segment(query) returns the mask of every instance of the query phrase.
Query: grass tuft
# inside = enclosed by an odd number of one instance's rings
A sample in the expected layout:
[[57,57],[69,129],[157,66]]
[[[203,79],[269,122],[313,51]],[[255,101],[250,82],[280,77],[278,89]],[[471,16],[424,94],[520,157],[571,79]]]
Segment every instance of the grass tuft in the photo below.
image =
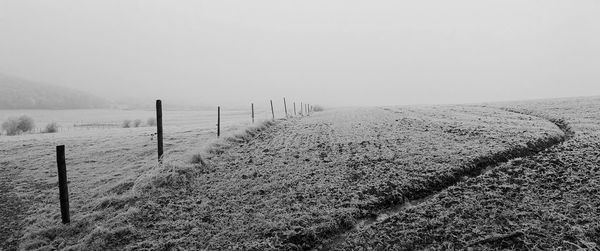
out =
[[122,128],[130,128],[131,126],[131,120],[124,120],[121,125]]
[[202,155],[198,153],[199,154],[196,154],[192,155],[191,160],[190,158],[190,163],[196,165],[198,165],[202,167],[206,166],[206,163],[202,157]]
[[50,122],[52,123],[47,124],[43,132],[46,133],[54,133],[58,132],[59,125],[55,122]]
[[132,127],[140,127],[142,123],[142,120],[138,119],[134,120],[132,123]]
[[156,126],[156,119],[154,118],[148,118],[146,123],[148,127],[149,126]]

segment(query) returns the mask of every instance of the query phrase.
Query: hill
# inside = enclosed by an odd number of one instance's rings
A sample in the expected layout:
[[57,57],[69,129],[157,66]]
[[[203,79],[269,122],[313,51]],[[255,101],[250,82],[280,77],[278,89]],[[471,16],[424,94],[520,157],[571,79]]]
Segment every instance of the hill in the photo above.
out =
[[109,107],[108,102],[96,96],[83,92],[63,87],[56,86],[38,83],[10,76],[0,74],[0,109],[82,109],[105,108]]

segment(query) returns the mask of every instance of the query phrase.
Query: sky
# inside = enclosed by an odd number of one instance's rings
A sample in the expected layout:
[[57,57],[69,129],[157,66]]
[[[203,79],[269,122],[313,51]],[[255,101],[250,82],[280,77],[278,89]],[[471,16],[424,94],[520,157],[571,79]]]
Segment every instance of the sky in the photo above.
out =
[[164,99],[197,104],[243,104],[282,97],[327,106],[357,106],[485,102],[494,101],[576,96],[600,95],[600,0],[421,0],[417,1],[385,0],[252,0],[52,0],[0,0],[0,73],[46,83],[70,87],[110,98]]

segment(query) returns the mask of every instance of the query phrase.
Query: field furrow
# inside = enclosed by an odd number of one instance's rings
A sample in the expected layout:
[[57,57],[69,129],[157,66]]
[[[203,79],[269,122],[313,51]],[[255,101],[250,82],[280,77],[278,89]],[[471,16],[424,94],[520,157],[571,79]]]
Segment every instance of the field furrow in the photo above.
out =
[[448,181],[481,167],[476,164],[491,158],[508,158],[502,154],[519,149],[525,151],[532,145],[542,148],[545,141],[561,140],[563,132],[549,121],[531,116],[513,113],[497,109],[471,106],[440,106],[433,107],[342,109],[320,113],[308,118],[281,121],[259,133],[250,140],[238,140],[216,151],[206,159],[207,166],[190,168],[174,168],[176,175],[150,190],[148,200],[138,203],[125,222],[116,223],[101,233],[102,238],[114,238],[118,234],[128,241],[117,244],[119,248],[137,249],[142,248],[161,249],[170,247],[220,249],[304,249],[316,248],[338,234],[352,228],[359,220],[377,215],[380,211],[445,186]]
[[536,154],[512,160],[488,171],[482,175],[457,184],[418,205],[406,208],[397,214],[379,223],[352,233],[332,249],[343,250],[364,250],[368,249],[391,250],[431,249],[436,250],[460,249],[491,250],[579,249],[596,250],[600,241],[600,201],[597,196],[600,186],[597,182],[600,178],[600,161],[598,149],[600,149],[598,99],[580,99],[498,104],[493,106],[508,107],[512,111],[534,114],[552,119],[566,130],[569,140]]

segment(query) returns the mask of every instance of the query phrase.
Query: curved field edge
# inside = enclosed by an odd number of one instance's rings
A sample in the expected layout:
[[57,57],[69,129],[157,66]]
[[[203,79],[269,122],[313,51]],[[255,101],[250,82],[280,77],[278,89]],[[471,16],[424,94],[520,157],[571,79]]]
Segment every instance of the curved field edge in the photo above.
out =
[[[463,181],[467,178],[477,177],[490,168],[506,163],[513,159],[526,157],[534,155],[551,147],[564,142],[573,137],[574,133],[569,124],[563,118],[557,118],[535,112],[529,110],[513,108],[502,108],[502,110],[515,113],[543,118],[555,124],[563,133],[563,135],[557,136],[551,136],[528,142],[525,146],[518,145],[500,152],[478,157],[461,167],[450,172],[447,176],[441,176],[436,180],[431,180],[418,189],[411,190],[406,192],[403,199],[391,198],[376,206],[382,211],[385,211],[385,209],[404,205],[411,205],[416,201],[431,197],[440,192]],[[356,225],[343,231],[340,231],[337,237],[331,238],[334,239],[317,248],[323,250],[335,249],[335,245],[343,241],[349,233],[357,230]],[[375,218],[372,215],[368,218]]]
[[[115,185],[103,196],[82,207],[81,212],[71,213],[71,223],[67,225],[60,224],[57,218],[54,225],[34,225],[29,227],[35,231],[26,232],[19,241],[15,240],[19,250],[101,250],[112,249],[130,241],[132,237],[131,226],[128,219],[134,214],[139,211],[137,207],[164,189],[180,186],[185,184],[189,184],[194,175],[212,171],[204,160],[207,156],[220,154],[239,142],[250,141],[261,132],[275,125],[276,121],[265,120],[245,129],[233,133],[229,136],[214,140],[190,155],[181,160],[176,160],[170,157],[165,159],[162,164],[156,164],[148,169],[150,171],[133,180],[126,180]],[[32,220],[26,224],[36,224]]]
[[[39,243],[28,243],[27,248],[46,247],[50,246],[60,248],[85,249],[112,249],[124,247],[142,240],[148,236],[139,235],[139,223],[134,220],[146,206],[156,207],[163,207],[163,202],[169,202],[179,194],[194,192],[195,181],[200,176],[218,171],[231,171],[227,169],[216,169],[209,156],[207,165],[202,164],[201,159],[197,159],[194,163],[169,163],[156,172],[160,175],[150,174],[151,179],[144,179],[117,189],[114,197],[107,197],[101,202],[94,205],[98,210],[88,218],[77,222],[69,229],[57,229],[46,231],[42,231]],[[276,228],[276,232],[268,232],[265,238],[279,239],[277,247],[272,245],[271,249],[308,249],[316,246],[328,238],[349,228],[360,218],[376,214],[380,209],[406,201],[405,191],[414,191],[425,190],[422,184],[400,187],[392,184],[384,187],[373,187],[376,200],[358,206],[347,213],[335,214],[333,218],[318,226],[298,230],[280,230]],[[244,137],[234,137],[209,150],[214,157],[229,152],[229,147],[248,142]],[[457,172],[454,168],[422,183],[435,189],[441,183],[434,180],[443,180],[447,177],[454,177]],[[182,243],[175,234],[170,241],[165,241],[159,246],[146,246],[144,242],[131,248],[164,248],[175,247]],[[491,156],[484,155],[469,163],[477,168],[477,163],[485,163]],[[143,192],[144,201],[128,193],[120,194],[121,190]],[[270,249],[263,244],[258,242],[256,246],[236,246],[243,249]],[[185,222],[174,221],[176,229],[178,225],[187,227]],[[198,200],[198,207],[206,206],[206,201]],[[183,232],[189,231],[193,233],[199,229],[192,228]],[[252,178],[257,172],[246,174]],[[326,158],[320,157],[322,162],[327,162]],[[210,222],[210,218],[201,219]],[[109,222],[105,224],[98,224],[98,222]],[[81,236],[80,232],[89,232]],[[179,207],[190,205],[173,205]],[[72,239],[68,236],[78,235]],[[258,137],[264,136],[259,133]],[[149,225],[144,227],[153,228]]]
[[[384,135],[411,124],[413,120],[403,121],[378,108],[362,112],[351,110],[349,120],[329,124],[329,116],[346,115],[329,113],[327,118],[303,120],[299,123],[283,123],[248,144],[241,144],[207,160],[218,172],[209,172],[195,177],[193,185],[184,184],[163,194],[159,192],[154,200],[144,206],[134,219],[130,231],[142,234],[122,247],[129,249],[162,249],[171,247],[221,249],[311,249],[331,237],[352,227],[359,219],[376,214],[380,210],[406,200],[405,192],[423,189],[423,185],[440,184],[431,181],[453,176],[454,170],[464,165],[445,165],[442,169],[430,168],[431,173],[410,179],[413,183],[391,180],[387,177],[381,182],[374,182],[372,174],[360,174],[361,170],[375,164],[377,175],[387,175],[386,168],[395,168],[404,173],[402,164],[382,155],[382,151],[397,149],[395,140],[386,139]],[[439,137],[449,137],[453,134],[438,134],[447,129],[452,133],[462,134],[465,130],[458,130],[444,122],[428,125],[427,119],[405,132],[421,134],[416,140],[426,139],[432,133]],[[339,145],[333,127],[350,121],[349,127],[359,126],[358,130],[350,131],[352,137],[359,136],[356,142]],[[539,128],[554,128],[553,124],[543,120],[533,119]],[[527,142],[517,131],[510,138],[514,138],[516,143],[523,144]],[[549,134],[539,131],[525,139],[542,137]],[[471,155],[480,162],[479,156],[488,156],[483,150]],[[438,144],[442,138],[434,138],[424,144]],[[505,149],[512,144],[507,144],[484,149]],[[549,130],[555,137],[561,137],[561,130]],[[418,163],[414,171],[418,174],[424,170]],[[381,143],[389,143],[390,149],[382,148]],[[390,131],[390,123],[397,123],[396,127]],[[511,113],[501,112],[500,115],[511,117]],[[368,183],[355,185],[364,178]],[[375,154],[375,158],[367,157],[362,154]],[[410,153],[426,156],[421,151]],[[528,115],[517,118],[528,120]],[[467,136],[452,138],[459,140]],[[407,161],[403,156],[399,161]],[[336,155],[338,151],[346,154]],[[437,153],[446,154],[445,150]]]
[[527,103],[502,105],[501,109],[547,117],[564,128],[569,139],[534,155],[518,158],[502,164],[484,174],[451,187],[418,206],[408,208],[403,212],[380,223],[351,234],[344,243],[336,246],[335,250],[412,250],[417,249],[442,250],[597,250],[600,246],[600,199],[596,196],[600,190],[600,157],[597,150],[600,146],[599,122],[600,112],[597,108],[600,100],[588,99],[560,100],[546,100]]

